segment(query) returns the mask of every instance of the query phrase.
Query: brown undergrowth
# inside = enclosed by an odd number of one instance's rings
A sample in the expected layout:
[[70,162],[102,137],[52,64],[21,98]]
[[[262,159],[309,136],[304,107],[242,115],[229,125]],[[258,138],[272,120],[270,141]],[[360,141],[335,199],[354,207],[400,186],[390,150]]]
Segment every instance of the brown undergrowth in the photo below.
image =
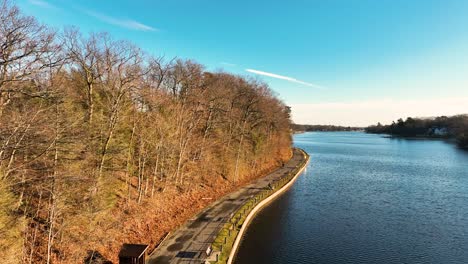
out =
[[[131,201],[127,203],[122,202],[106,216],[98,216],[98,226],[93,230],[81,229],[77,227],[74,241],[70,241],[59,246],[62,257],[56,262],[65,263],[77,263],[81,258],[86,263],[107,263],[102,260],[118,263],[118,253],[123,243],[149,244],[151,252],[159,244],[168,233],[176,229],[207,206],[223,196],[243,186],[256,179],[266,175],[277,168],[281,163],[275,162],[270,164],[265,164],[263,169],[259,170],[256,174],[249,175],[237,184],[219,177],[208,185],[204,184],[192,185],[190,190],[182,190],[173,186],[169,186],[162,192],[157,193],[154,198],[146,200],[141,204]],[[92,253],[100,257],[91,262],[88,257]]]

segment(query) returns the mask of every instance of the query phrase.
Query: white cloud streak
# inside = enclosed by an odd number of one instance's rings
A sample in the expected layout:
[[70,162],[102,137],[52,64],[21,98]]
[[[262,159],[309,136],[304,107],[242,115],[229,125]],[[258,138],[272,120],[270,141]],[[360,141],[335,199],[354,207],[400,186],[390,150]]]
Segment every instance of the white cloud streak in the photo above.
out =
[[448,116],[459,114],[468,114],[468,97],[460,97],[458,98],[441,98],[408,100],[380,99],[363,101],[347,102],[312,103],[306,104],[289,104],[292,109],[292,114],[294,122],[301,124],[328,124],[350,126],[366,126],[380,122],[384,124],[388,124],[400,118],[413,117],[432,117],[445,115]]
[[[84,12],[88,15],[108,24],[117,26],[128,29],[142,31],[159,31],[158,29],[144,24],[130,19],[122,19],[109,16],[104,14],[89,10],[84,10]],[[36,1],[38,0],[33,0]]]
[[220,62],[221,65],[232,67],[236,67],[237,65],[232,63],[226,62]]
[[[128,29],[142,31],[159,31],[159,29],[144,24],[134,20],[117,18],[113,17],[97,12],[91,10],[83,9],[79,7],[75,7],[76,10],[80,11],[105,23],[116,26]],[[56,6],[48,2],[41,0],[27,0],[30,4],[44,8],[57,10],[61,9]]]
[[259,75],[265,76],[278,79],[285,80],[291,82],[296,83],[307,86],[320,89],[325,89],[325,87],[315,84],[307,82],[290,77],[277,74],[268,72],[261,71],[253,69],[245,69],[245,71]]
[[45,1],[39,0],[28,0],[28,1],[30,4],[44,8],[51,9],[58,9],[57,7]]

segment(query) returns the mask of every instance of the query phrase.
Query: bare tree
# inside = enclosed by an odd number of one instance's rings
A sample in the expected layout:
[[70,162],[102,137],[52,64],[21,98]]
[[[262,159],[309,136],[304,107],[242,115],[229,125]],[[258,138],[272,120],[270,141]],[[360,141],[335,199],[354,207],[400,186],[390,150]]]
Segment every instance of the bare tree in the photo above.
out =
[[103,130],[104,133],[102,142],[97,175],[97,187],[102,179],[109,147],[122,111],[126,103],[132,103],[128,100],[132,96],[131,92],[135,89],[144,73],[141,66],[142,60],[142,56],[140,50],[130,43],[123,41],[114,41],[108,38],[104,38],[104,44],[105,50],[103,51],[102,66],[100,77],[100,83],[104,91],[106,91],[104,100],[105,118],[105,122],[106,126]]
[[[196,200],[198,194],[212,192],[217,195],[262,170],[270,169],[290,153],[289,115],[286,106],[276,98],[265,84],[222,72],[207,72],[203,66],[191,60],[174,59],[166,62],[163,57],[149,57],[132,43],[112,39],[106,32],[83,35],[75,28],[69,28],[60,33],[55,33],[31,17],[25,16],[10,1],[0,0],[0,228],[0,255],[21,252],[3,261],[7,263],[78,263],[84,259],[84,249],[100,250],[114,261],[110,253],[118,249],[107,245],[118,245],[125,236],[140,232],[139,225],[125,225],[130,213],[133,222],[151,219],[145,213],[165,212],[170,226],[176,224],[176,214],[184,209],[178,199]],[[144,207],[148,204],[159,208]]]
[[0,118],[3,113],[4,109],[11,101],[13,96],[29,92],[22,88],[21,83],[27,81],[34,81],[36,76],[44,69],[55,63],[55,61],[50,61],[45,59],[51,52],[55,52],[57,47],[54,42],[55,33],[51,31],[46,27],[38,23],[35,18],[21,15],[18,8],[7,0],[3,0],[0,4]]
[[86,94],[85,99],[86,97],[87,110],[85,120],[89,125],[91,127],[93,123],[95,87],[102,74],[103,61],[104,51],[102,45],[102,43],[107,36],[104,34],[91,34],[89,38],[84,38],[76,28],[70,28],[64,31],[64,42],[67,54],[71,62],[70,66],[71,70],[76,71],[81,79],[84,83]]

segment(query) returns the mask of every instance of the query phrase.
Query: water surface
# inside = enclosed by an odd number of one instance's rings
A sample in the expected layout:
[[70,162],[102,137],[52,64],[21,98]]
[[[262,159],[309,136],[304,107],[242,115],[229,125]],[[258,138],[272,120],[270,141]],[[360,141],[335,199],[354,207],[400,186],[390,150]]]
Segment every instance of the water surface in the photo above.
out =
[[306,171],[289,191],[266,208],[254,219],[243,240],[236,259],[236,264],[266,263],[270,264],[281,263],[421,263],[468,264],[468,152],[457,149],[453,144],[438,140],[412,140],[387,138],[382,136],[353,132],[316,132],[294,135],[295,145],[307,151],[311,156],[311,161]]

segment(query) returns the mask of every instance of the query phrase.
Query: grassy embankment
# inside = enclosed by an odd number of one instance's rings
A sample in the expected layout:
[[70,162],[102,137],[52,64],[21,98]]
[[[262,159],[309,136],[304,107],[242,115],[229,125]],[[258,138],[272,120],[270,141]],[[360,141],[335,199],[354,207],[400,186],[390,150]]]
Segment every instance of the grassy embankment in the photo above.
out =
[[309,158],[308,154],[301,150],[306,158],[284,177],[272,184],[272,189],[268,189],[264,190],[255,196],[251,198],[240,208],[235,212],[231,218],[223,227],[218,234],[212,246],[214,252],[218,251],[220,254],[218,260],[212,263],[221,264],[226,263],[230,254],[233,249],[233,246],[241,228],[250,212],[261,202],[279,190],[294,178],[306,164]]

